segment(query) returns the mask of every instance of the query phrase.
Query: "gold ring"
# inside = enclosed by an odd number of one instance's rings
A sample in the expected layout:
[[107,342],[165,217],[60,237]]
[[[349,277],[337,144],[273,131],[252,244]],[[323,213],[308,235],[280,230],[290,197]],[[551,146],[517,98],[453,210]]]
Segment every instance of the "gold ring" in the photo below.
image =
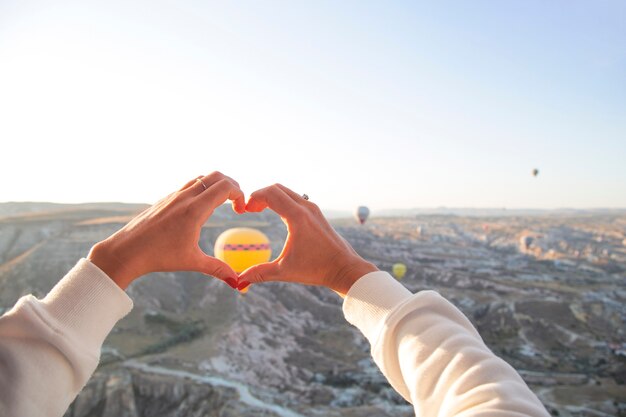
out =
[[205,191],[206,190],[208,189],[208,188],[204,182],[203,182],[201,178],[197,178],[196,181],[201,183]]

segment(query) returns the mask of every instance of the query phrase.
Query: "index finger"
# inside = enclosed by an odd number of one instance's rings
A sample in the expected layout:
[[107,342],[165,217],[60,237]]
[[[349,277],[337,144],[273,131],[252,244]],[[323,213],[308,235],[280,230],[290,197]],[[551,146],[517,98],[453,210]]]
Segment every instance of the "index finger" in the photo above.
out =
[[301,214],[303,209],[301,205],[299,204],[292,198],[277,184],[275,184],[252,193],[246,206],[246,211],[251,212],[259,212],[269,207],[283,218],[289,220]]
[[245,200],[243,192],[236,183],[228,178],[224,178],[213,184],[200,194],[194,198],[193,205],[202,212],[202,222],[205,222],[210,216],[216,207],[224,203],[227,199],[232,201],[236,212],[241,213],[245,212]]

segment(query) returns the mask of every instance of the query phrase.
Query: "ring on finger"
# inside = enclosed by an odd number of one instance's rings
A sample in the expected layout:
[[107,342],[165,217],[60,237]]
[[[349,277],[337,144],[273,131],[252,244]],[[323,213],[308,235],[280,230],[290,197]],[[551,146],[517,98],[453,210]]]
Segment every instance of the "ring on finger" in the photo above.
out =
[[303,199],[308,201],[309,200],[309,196],[305,193],[301,195],[303,196],[302,197]]
[[201,178],[197,178],[196,181],[201,183],[200,184],[203,186],[204,191],[205,190],[209,189],[208,188],[204,182],[203,182]]

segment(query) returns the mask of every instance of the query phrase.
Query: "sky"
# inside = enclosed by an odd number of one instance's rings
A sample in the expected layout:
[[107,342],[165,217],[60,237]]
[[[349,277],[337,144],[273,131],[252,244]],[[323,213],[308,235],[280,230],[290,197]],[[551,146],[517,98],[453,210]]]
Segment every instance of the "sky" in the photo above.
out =
[[626,207],[626,2],[619,0],[440,1],[159,1],[58,1],[0,0],[0,201],[47,201],[68,203],[106,201],[153,203],[197,176],[218,170],[236,179],[246,194],[279,181],[326,209],[349,210],[364,204],[374,210],[423,207],[568,208]]

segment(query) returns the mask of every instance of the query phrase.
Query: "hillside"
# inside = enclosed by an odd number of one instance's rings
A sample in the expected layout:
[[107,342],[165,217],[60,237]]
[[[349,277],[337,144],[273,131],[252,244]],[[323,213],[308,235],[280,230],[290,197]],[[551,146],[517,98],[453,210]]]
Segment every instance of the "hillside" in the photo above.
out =
[[[117,326],[105,342],[101,366],[66,416],[76,417],[206,415],[211,416],[412,416],[412,409],[389,386],[370,359],[368,342],[342,318],[340,299],[330,291],[320,288],[274,283],[254,286],[243,296],[213,278],[194,273],[159,273],[141,278],[127,290],[136,305],[132,313]],[[459,307],[476,325],[489,347],[518,370],[552,413],[559,416],[626,415],[626,241],[626,215],[618,213],[575,213],[559,216],[468,217],[428,215],[374,218],[363,227],[348,219],[333,220],[334,226],[362,255],[387,271],[395,261],[407,264],[408,272],[403,282],[410,290],[435,289]],[[92,244],[119,229],[141,206],[97,205],[63,207],[1,208],[0,237],[0,309],[9,309],[22,294],[43,295],[88,251]],[[268,212],[236,217],[228,206],[221,207],[203,229],[200,244],[210,254],[217,235],[235,224],[257,227],[270,236],[274,256],[280,252],[287,230],[278,217]],[[523,244],[524,237],[533,237],[530,245]]]

